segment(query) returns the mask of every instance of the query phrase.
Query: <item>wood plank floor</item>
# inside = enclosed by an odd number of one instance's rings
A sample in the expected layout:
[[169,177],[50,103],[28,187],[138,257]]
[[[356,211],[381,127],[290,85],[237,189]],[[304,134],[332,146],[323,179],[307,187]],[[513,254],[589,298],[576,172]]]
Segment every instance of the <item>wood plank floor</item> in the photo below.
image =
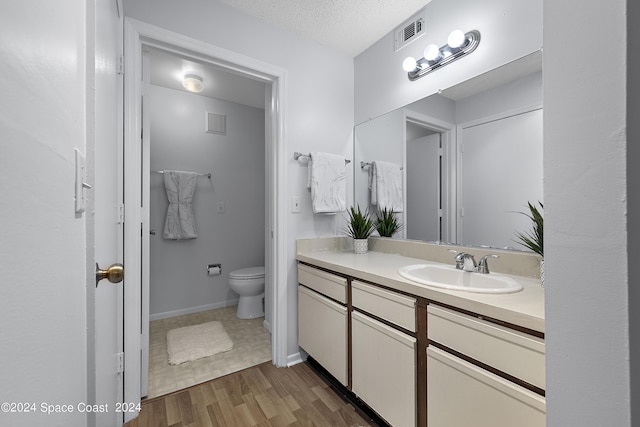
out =
[[333,390],[307,363],[301,363],[289,368],[276,368],[270,361],[262,364],[167,395],[143,401],[140,416],[124,426],[129,427],[182,427],[231,426],[235,427],[252,426],[373,426],[376,425]]

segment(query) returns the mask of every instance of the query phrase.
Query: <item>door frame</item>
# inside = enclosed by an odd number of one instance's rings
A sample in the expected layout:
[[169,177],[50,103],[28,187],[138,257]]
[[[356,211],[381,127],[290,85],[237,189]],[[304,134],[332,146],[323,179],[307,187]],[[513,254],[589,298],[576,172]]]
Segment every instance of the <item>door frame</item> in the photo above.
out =
[[[272,173],[267,178],[267,196],[271,202],[267,210],[266,242],[271,253],[266,270],[266,281],[272,284],[271,299],[265,302],[271,307],[272,361],[278,367],[287,366],[287,283],[286,244],[287,240],[286,203],[287,173],[285,150],[286,71],[271,64],[139,21],[125,17],[125,35],[124,156],[124,237],[124,263],[126,267],[128,283],[124,287],[124,347],[125,353],[124,402],[141,402],[141,280],[142,268],[140,256],[142,250],[140,237],[142,220],[142,210],[140,206],[142,184],[141,179],[141,136],[142,128],[141,105],[142,81],[142,45],[156,46],[166,50],[178,52],[188,51],[190,56],[222,67],[237,74],[262,81],[271,85],[271,96],[266,107],[268,122],[266,127],[267,163]],[[135,417],[137,413],[126,413],[127,421]]]
[[[441,186],[442,207],[444,211],[442,217],[443,223],[441,240],[447,242],[456,242],[457,237],[456,220],[457,200],[453,192],[457,187],[457,176],[456,172],[457,160],[457,129],[455,124],[442,120],[405,108],[403,112],[402,141],[403,163],[406,167],[407,145],[406,123],[412,123],[441,134],[442,155]],[[405,202],[407,199],[407,174],[403,173],[403,195]],[[403,220],[406,225],[406,210],[404,208]],[[406,226],[401,237],[406,238]]]

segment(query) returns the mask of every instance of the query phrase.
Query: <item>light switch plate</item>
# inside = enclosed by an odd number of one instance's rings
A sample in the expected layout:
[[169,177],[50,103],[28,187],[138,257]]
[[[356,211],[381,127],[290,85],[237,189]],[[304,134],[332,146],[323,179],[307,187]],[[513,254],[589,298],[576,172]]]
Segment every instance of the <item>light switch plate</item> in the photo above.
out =
[[300,197],[298,196],[292,196],[291,203],[291,212],[294,213],[299,213],[300,211]]

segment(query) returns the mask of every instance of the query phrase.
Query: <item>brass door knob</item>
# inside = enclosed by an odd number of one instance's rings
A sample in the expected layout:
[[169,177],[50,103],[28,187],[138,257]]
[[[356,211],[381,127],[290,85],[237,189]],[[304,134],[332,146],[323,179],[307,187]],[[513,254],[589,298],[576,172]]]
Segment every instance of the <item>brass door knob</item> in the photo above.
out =
[[122,264],[117,263],[110,266],[106,269],[100,269],[98,263],[96,263],[96,287],[99,281],[106,278],[109,282],[114,283],[118,283],[122,281],[124,277],[124,268]]

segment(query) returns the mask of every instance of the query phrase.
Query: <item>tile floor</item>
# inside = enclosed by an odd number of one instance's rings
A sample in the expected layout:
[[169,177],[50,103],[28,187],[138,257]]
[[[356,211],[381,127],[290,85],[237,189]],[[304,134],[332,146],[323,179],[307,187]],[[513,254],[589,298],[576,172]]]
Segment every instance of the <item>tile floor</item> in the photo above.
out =
[[[149,371],[148,398],[156,397],[234,372],[271,360],[271,335],[263,326],[264,318],[248,319],[238,319],[235,314],[237,306],[231,306],[223,308],[154,321],[150,321]],[[194,325],[215,320],[220,321],[234,344],[234,348],[230,351],[178,365],[169,365],[168,361],[166,335],[169,330],[180,327]]]

